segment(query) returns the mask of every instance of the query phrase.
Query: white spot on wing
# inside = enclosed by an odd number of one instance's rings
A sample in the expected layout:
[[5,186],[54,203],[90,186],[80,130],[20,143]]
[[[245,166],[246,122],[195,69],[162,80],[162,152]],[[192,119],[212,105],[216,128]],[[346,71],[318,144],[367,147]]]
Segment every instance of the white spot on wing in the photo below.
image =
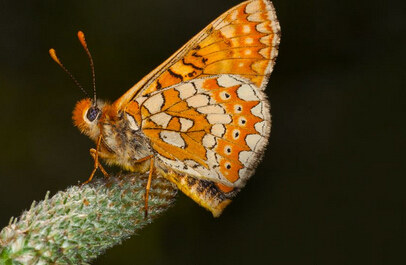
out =
[[251,113],[256,116],[260,118],[264,119],[263,110],[263,106],[261,102],[259,102],[255,107],[251,108]]
[[246,84],[244,85],[242,85],[239,89],[238,87],[237,93],[238,97],[243,100],[248,101],[255,101],[259,100],[259,99],[254,90],[252,87]]
[[267,47],[262,49],[259,51],[259,55],[260,53],[263,57],[268,59],[270,55],[271,51],[270,49],[272,48],[269,47]]
[[186,144],[180,133],[172,131],[162,131],[161,133],[160,131],[160,136],[163,141],[171,145],[176,146],[181,148],[185,148]]
[[136,98],[135,97],[135,101],[139,104],[137,105],[140,105],[147,99],[149,98],[144,96],[140,96]]
[[244,25],[243,28],[243,33],[249,33],[251,30],[250,26],[248,25]]
[[208,114],[207,116],[207,120],[208,120],[210,124],[227,124],[231,123],[232,120],[230,115],[226,114]]
[[253,42],[253,38],[249,37],[248,36],[245,40],[245,44],[252,44]]
[[131,115],[127,113],[126,116],[129,123],[129,126],[131,129],[136,131],[139,130],[139,126],[137,124],[135,120]]
[[247,12],[248,14],[258,12],[256,11],[260,10],[260,6],[259,1],[253,1],[251,2],[246,6],[245,10],[246,14]]
[[183,84],[175,88],[180,94],[179,95],[179,96],[182,100],[188,98],[192,96],[197,92],[192,83],[185,83],[187,84]]
[[256,25],[257,32],[258,31],[262,33],[272,33],[271,29],[270,31],[268,27],[268,22],[263,22],[263,23]]
[[228,75],[222,74],[217,80],[219,86],[226,87],[230,87],[238,85],[239,85],[242,83],[237,80],[233,78]]
[[166,128],[168,124],[172,117],[166,113],[162,112],[163,113],[160,113],[153,115],[149,117],[151,121],[152,121],[156,124],[164,128]]
[[193,121],[189,119],[183,118],[179,118],[179,121],[181,125],[181,129],[179,129],[183,132],[185,132],[190,129],[193,125]]
[[238,15],[238,10],[233,11],[230,15],[230,20],[232,21],[237,19]]
[[260,22],[264,21],[269,20],[269,19],[272,15],[272,11],[267,11],[269,12],[259,12],[252,14],[247,17],[247,20],[253,22]]
[[216,159],[216,153],[211,150],[207,150],[206,153],[207,160],[210,168],[215,170],[215,166],[218,166],[218,163]]
[[262,122],[257,122],[255,125],[255,127],[256,131],[262,135],[265,135],[267,133],[268,121],[260,121]]
[[265,138],[258,134],[249,134],[251,135],[247,135],[245,139],[247,144],[250,148],[253,151],[257,151],[264,147],[267,141]]
[[254,152],[248,151],[241,151],[239,154],[239,159],[242,164],[246,167],[250,167],[252,163],[251,164],[252,159],[255,159],[256,155]]
[[144,102],[143,106],[152,114],[154,114],[161,111],[164,101],[163,95],[159,93],[159,94],[154,95],[149,98]]
[[216,141],[215,136],[214,136],[210,134],[206,134],[203,138],[202,140],[203,144],[204,147],[208,148],[212,148],[216,145]]
[[213,125],[211,129],[211,133],[215,136],[219,137],[223,137],[223,136],[225,132],[225,126],[221,124],[216,124],[214,125]]
[[255,151],[256,148],[261,138],[262,137],[258,134],[251,134],[247,135],[245,140],[246,140],[247,145],[249,146],[251,150]]
[[260,38],[260,42],[268,46],[270,46],[270,35],[268,35]]
[[223,36],[227,38],[231,38],[235,36],[235,30],[234,26],[226,26],[224,27],[220,30]]
[[188,106],[197,108],[200,107],[205,106],[209,104],[209,98],[207,95],[199,94],[194,96],[193,96],[187,99],[186,101],[188,105]]

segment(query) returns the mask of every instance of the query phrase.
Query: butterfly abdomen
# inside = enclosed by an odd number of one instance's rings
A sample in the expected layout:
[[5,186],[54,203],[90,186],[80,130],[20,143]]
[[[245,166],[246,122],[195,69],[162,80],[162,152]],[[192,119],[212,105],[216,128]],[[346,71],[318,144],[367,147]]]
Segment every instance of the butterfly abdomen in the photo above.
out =
[[232,198],[236,192],[232,192],[226,193],[220,190],[213,182],[184,175],[178,174],[172,172],[164,175],[167,179],[177,185],[180,190],[199,204],[210,211],[211,211],[214,217],[218,217],[222,212],[227,205],[231,203]]

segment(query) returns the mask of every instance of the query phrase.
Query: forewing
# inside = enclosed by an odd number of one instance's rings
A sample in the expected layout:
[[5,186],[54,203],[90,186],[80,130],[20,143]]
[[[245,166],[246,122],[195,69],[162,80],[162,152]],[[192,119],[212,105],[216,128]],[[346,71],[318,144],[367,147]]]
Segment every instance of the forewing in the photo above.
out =
[[229,10],[215,20],[163,63],[140,81],[119,99],[115,102],[117,109],[122,109],[135,98],[147,95],[155,91],[169,87],[182,82],[202,77],[222,74],[239,75],[248,80],[260,90],[264,90],[269,76],[272,71],[278,51],[280,27],[276,17],[275,10],[271,2],[266,0],[256,0],[244,2]]

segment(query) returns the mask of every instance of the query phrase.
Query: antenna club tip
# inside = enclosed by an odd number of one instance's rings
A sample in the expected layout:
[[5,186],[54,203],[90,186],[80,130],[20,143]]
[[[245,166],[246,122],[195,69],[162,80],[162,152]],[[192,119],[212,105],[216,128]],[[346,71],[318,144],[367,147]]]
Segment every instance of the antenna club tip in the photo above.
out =
[[49,53],[51,57],[54,61],[60,65],[61,65],[61,63],[58,57],[57,57],[55,49],[51,48],[49,51]]
[[85,39],[85,35],[82,31],[78,31],[77,35],[79,40],[81,43],[83,47],[87,48],[87,44]]

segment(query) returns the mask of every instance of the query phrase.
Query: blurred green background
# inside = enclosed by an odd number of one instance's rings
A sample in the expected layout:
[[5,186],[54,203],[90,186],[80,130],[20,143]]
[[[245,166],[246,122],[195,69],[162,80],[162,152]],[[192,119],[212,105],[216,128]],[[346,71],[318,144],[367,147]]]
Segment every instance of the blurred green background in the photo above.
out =
[[[93,264],[376,264],[405,264],[406,231],[405,168],[405,63],[406,5],[404,1],[274,0],[282,29],[282,38],[278,60],[267,91],[272,105],[273,124],[269,148],[255,175],[220,218],[216,219],[181,193],[174,207],[154,223],[121,245],[109,250]],[[93,166],[88,150],[94,145],[71,124],[71,113],[74,105],[83,95],[48,56],[48,48],[55,48],[63,62],[88,89],[92,86],[87,58],[76,38],[77,29],[83,30],[95,60],[98,96],[113,101],[219,15],[241,1],[206,0],[90,1],[22,1],[0,0],[0,227],[6,225],[11,216],[17,216],[35,200],[41,200],[48,189],[54,193],[87,178]]]

